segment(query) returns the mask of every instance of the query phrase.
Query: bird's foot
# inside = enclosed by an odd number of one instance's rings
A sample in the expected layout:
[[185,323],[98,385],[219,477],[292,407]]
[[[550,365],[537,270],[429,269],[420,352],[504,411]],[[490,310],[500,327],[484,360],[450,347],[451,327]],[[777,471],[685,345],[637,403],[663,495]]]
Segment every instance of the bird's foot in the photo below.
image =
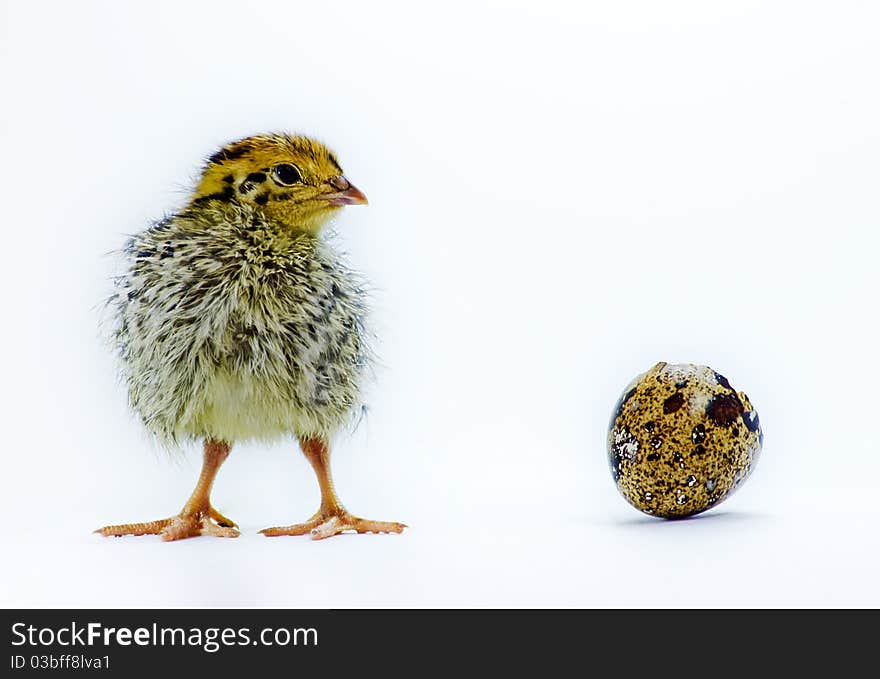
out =
[[358,533],[402,533],[407,526],[401,523],[393,522],[373,521],[354,516],[343,509],[328,511],[322,511],[315,514],[306,522],[283,527],[273,527],[264,529],[259,532],[268,537],[310,535],[315,540],[328,538],[349,531],[354,531]]
[[93,532],[106,536],[120,537],[126,535],[146,535],[151,534],[160,535],[164,541],[171,541],[203,535],[212,535],[218,537],[238,537],[240,533],[235,523],[209,506],[206,510],[189,510],[185,508],[179,515],[150,522],[106,526]]

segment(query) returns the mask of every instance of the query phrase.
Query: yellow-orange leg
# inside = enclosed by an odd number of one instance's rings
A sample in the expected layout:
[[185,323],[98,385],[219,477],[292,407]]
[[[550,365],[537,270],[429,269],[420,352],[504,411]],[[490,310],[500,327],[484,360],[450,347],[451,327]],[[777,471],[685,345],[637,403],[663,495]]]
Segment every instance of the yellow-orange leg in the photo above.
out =
[[317,477],[321,493],[321,504],[319,510],[306,522],[283,527],[266,528],[260,532],[268,537],[311,535],[312,539],[324,539],[348,531],[355,531],[359,533],[401,533],[406,527],[405,523],[373,521],[354,516],[347,511],[337,496],[332,479],[329,460],[330,454],[328,443],[321,439],[305,439],[300,442],[300,447],[312,466]]
[[229,454],[231,446],[225,442],[207,439],[204,445],[204,459],[200,477],[192,494],[180,513],[176,516],[149,522],[106,526],[94,531],[105,536],[112,536],[158,534],[166,541],[170,541],[202,535],[213,535],[219,537],[237,537],[239,532],[235,523],[215,510],[210,503],[210,493],[218,470]]

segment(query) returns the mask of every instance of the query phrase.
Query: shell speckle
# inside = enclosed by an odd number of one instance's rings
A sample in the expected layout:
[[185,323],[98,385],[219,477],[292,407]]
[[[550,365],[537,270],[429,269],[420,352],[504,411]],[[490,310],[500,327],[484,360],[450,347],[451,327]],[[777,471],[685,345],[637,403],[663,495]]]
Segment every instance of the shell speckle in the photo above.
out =
[[[617,406],[609,428],[608,441],[609,458],[618,489],[628,502],[645,513],[666,518],[679,518],[702,512],[726,498],[749,476],[761,451],[763,437],[758,416],[745,393],[734,391],[727,378],[707,367],[688,364],[673,365],[659,363],[629,384]],[[636,455],[643,448],[649,454]]]

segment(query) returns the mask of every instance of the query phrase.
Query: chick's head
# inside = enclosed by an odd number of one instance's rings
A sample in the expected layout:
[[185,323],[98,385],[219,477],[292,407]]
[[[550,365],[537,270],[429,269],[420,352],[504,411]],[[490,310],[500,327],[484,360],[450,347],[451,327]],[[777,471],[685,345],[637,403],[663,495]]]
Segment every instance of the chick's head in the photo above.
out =
[[345,205],[366,204],[368,200],[345,176],[334,154],[323,144],[307,137],[276,134],[253,136],[228,144],[209,158],[192,199],[193,205],[216,200],[249,204],[264,212],[269,219],[293,230],[316,235],[334,212]]

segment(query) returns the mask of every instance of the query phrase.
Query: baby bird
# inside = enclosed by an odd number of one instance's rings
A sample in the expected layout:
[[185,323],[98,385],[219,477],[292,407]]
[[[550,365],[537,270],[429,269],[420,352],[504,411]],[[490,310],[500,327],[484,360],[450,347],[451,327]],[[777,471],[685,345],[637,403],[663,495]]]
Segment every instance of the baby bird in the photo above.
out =
[[145,523],[106,526],[95,531],[106,536],[157,534],[170,541],[204,534],[236,538],[238,526],[211,507],[210,494],[215,476],[236,440],[271,439],[293,434],[316,474],[321,495],[320,509],[304,523],[263,529],[264,536],[305,535],[320,540],[346,531],[401,533],[405,524],[367,520],[348,513],[336,494],[330,471],[330,439],[360,410],[360,388],[370,357],[364,330],[365,296],[358,279],[321,235],[323,227],[342,206],[367,204],[366,196],[347,180],[335,155],[321,143],[302,136],[275,134],[249,137],[227,145],[209,158],[188,205],[131,239],[126,248],[127,268],[111,301],[117,317],[114,336],[131,405],[150,432],[167,445],[194,439],[204,441],[204,462],[195,490],[178,515]]

